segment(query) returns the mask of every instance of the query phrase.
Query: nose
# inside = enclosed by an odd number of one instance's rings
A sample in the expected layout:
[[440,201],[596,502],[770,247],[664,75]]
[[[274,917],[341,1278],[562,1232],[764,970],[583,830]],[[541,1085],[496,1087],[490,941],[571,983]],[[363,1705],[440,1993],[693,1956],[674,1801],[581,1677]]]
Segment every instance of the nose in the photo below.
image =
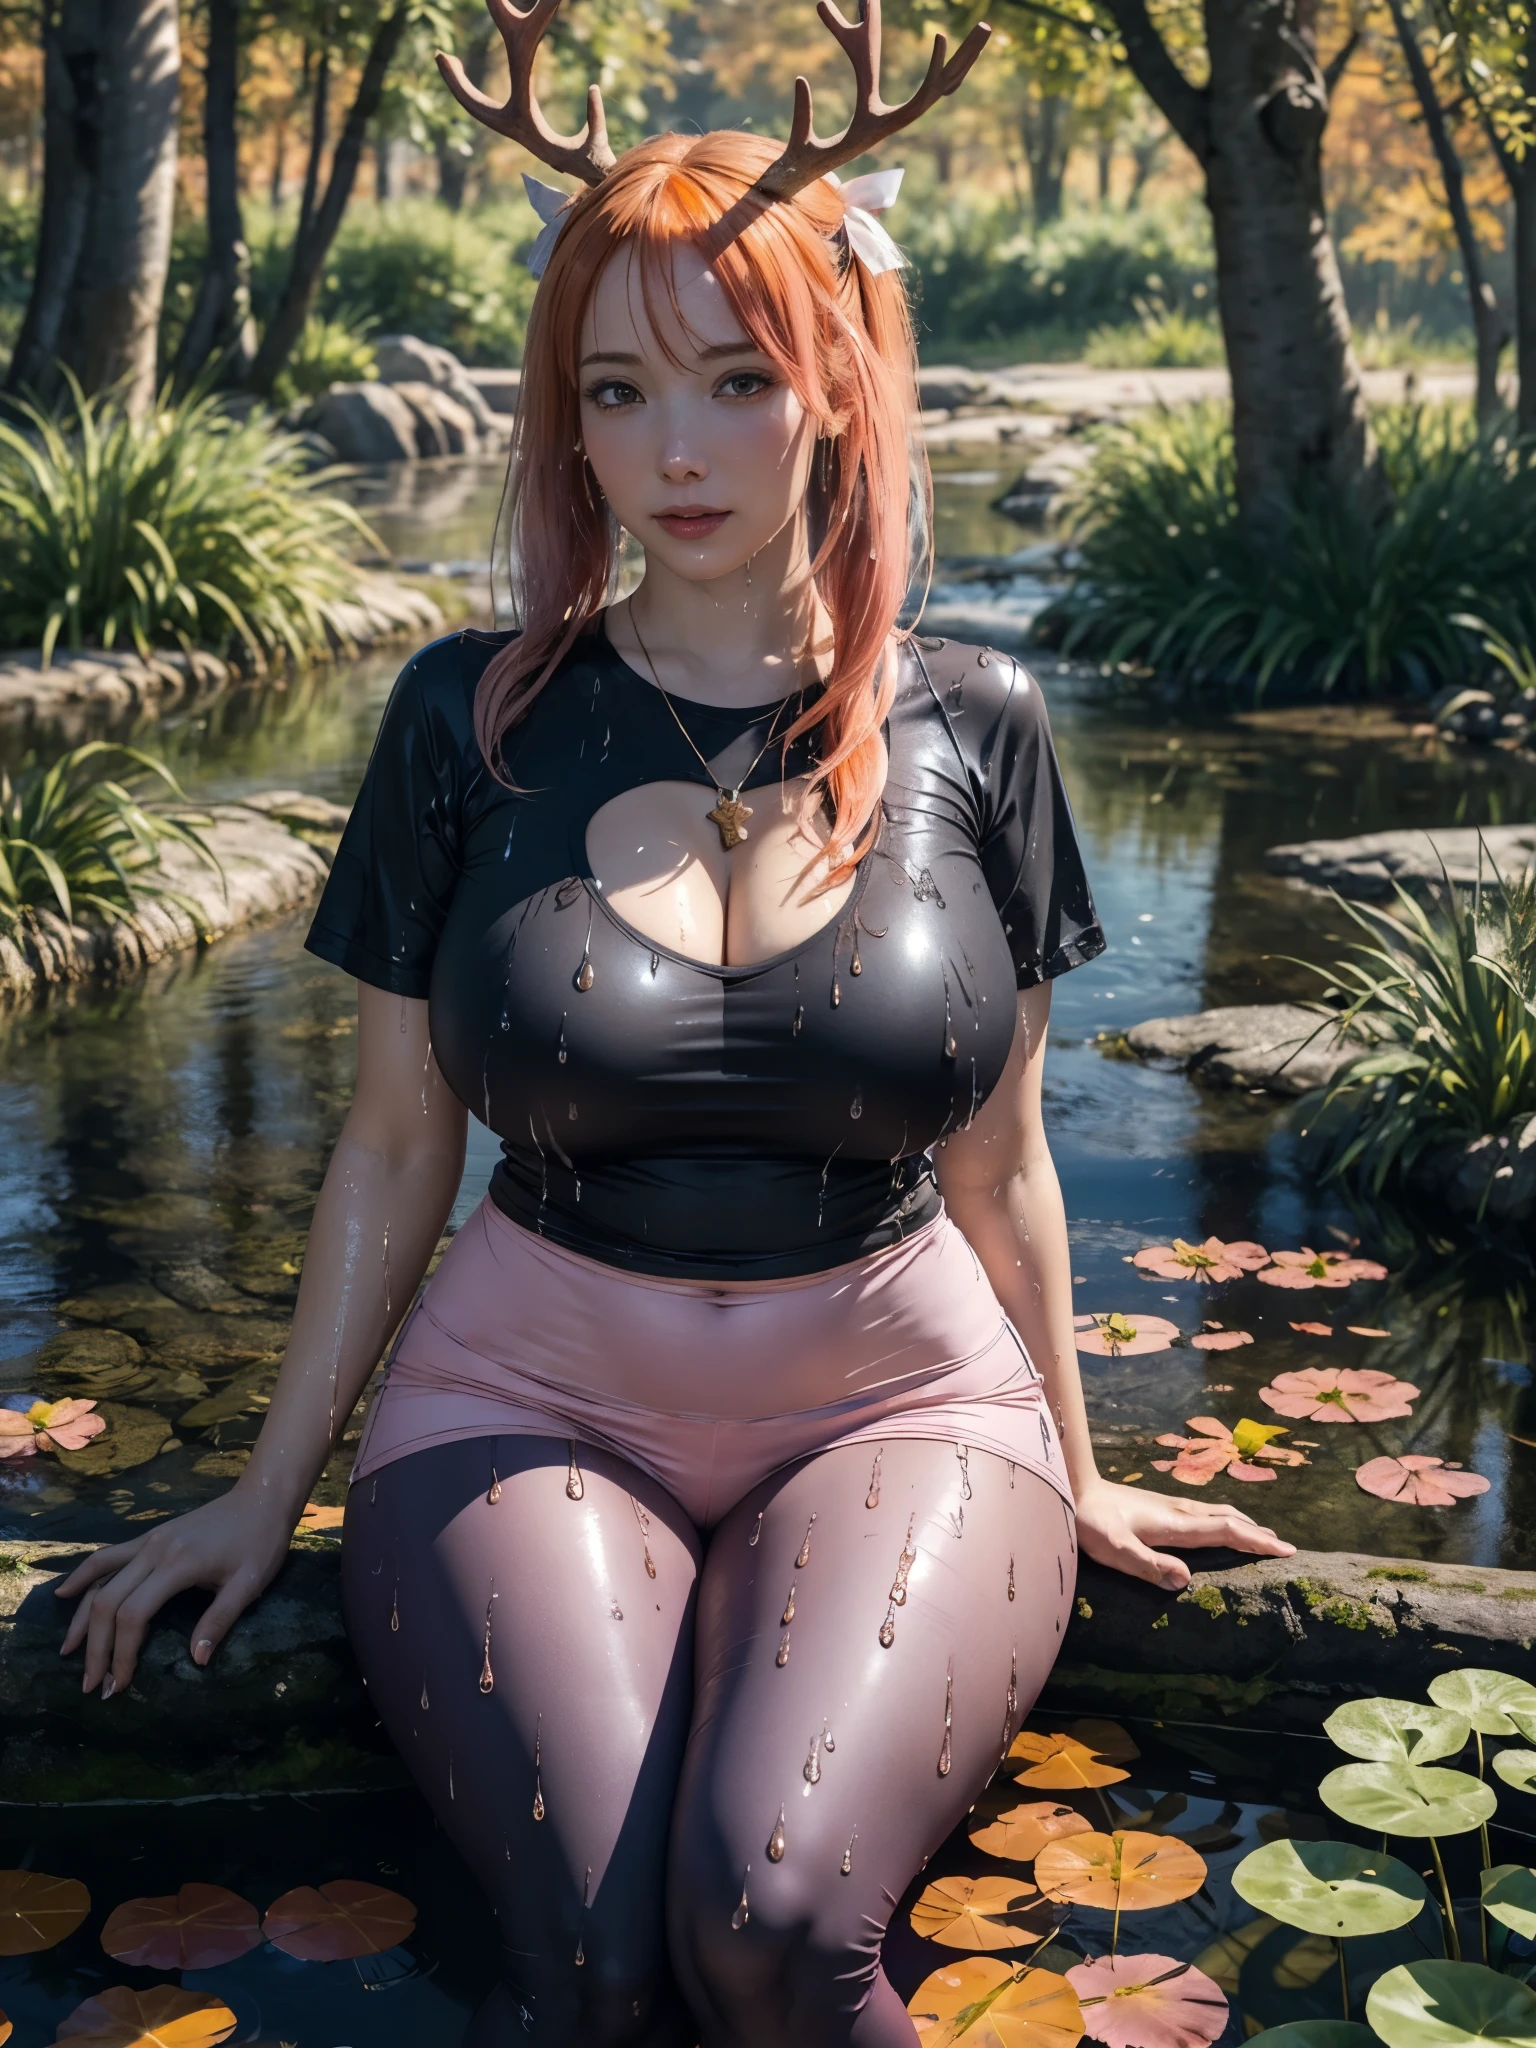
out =
[[708,466],[702,455],[686,446],[675,436],[664,446],[659,465],[661,474],[668,483],[676,485],[700,481],[708,474]]

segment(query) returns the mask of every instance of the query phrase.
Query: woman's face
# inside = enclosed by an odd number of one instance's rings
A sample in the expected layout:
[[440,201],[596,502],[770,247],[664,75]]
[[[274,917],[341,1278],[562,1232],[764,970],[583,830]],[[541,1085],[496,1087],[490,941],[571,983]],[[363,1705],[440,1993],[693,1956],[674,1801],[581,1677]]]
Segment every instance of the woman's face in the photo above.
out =
[[738,570],[802,513],[816,438],[816,423],[768,357],[751,343],[704,258],[687,249],[676,255],[674,275],[682,322],[662,295],[659,336],[646,315],[635,254],[626,246],[612,256],[599,277],[583,326],[580,361],[580,414],[585,452],[614,516],[640,540],[648,556],[687,581],[705,583]]

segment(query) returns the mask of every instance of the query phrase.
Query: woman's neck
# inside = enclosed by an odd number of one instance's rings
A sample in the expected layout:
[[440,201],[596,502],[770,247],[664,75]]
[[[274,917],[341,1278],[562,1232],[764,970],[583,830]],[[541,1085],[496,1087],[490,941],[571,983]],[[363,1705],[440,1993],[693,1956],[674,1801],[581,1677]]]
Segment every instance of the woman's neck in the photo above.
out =
[[645,578],[629,600],[609,611],[608,636],[630,663],[674,694],[726,707],[761,704],[788,696],[825,669],[831,646],[830,617],[815,590],[802,523],[794,520],[743,568],[708,582],[689,581],[648,555]]

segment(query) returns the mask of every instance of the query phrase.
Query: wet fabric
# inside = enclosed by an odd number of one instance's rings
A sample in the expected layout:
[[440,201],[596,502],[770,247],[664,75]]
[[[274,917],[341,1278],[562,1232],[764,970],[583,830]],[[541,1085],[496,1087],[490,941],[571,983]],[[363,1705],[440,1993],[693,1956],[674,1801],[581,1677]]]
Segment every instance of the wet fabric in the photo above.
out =
[[965,1237],[943,1212],[910,1239],[825,1274],[715,1285],[619,1272],[514,1225],[487,1198],[456,1236],[402,1328],[360,1444],[352,1484],[414,1451],[461,1439],[530,1433],[601,1446],[656,1478],[699,1528],[709,1528],[773,1470],[833,1445],[923,1438],[981,1449],[1036,1473],[1070,1500],[1070,1487],[1043,1384]]
[[602,1450],[581,1450],[573,1467],[565,1441],[514,1436],[450,1442],[387,1465],[349,1494],[342,1551],[346,1620],[377,1711],[443,1826],[497,1909],[503,1979],[465,2036],[473,2048],[915,2048],[916,2030],[879,1966],[884,1929],[904,1890],[979,1795],[1046,1678],[1070,1610],[1075,1560],[1071,1510],[1041,1478],[982,1452],[931,1442],[842,1445],[754,1486],[706,1539],[652,1476]]
[[[710,785],[655,686],[623,662],[601,631],[585,636],[506,742],[510,791],[486,769],[472,730],[476,683],[505,636],[463,633],[424,649],[397,682],[307,945],[368,984],[429,1002],[433,1049],[449,1086],[504,1144],[490,1193],[504,1213],[554,1242],[631,1271],[702,1278],[778,1277],[825,1270],[896,1242],[938,1213],[929,1148],[974,1114],[1001,1076],[1015,1027],[1016,992],[1093,957],[1104,948],[1038,686],[1010,657],[937,641],[907,647],[886,736],[891,761],[880,835],[840,912],[801,946],[746,966],[706,965],[647,940],[611,908],[586,853],[587,822],[610,799],[655,780]],[[728,709],[675,700],[722,787],[762,788],[812,767],[809,739],[750,765],[784,706]]]

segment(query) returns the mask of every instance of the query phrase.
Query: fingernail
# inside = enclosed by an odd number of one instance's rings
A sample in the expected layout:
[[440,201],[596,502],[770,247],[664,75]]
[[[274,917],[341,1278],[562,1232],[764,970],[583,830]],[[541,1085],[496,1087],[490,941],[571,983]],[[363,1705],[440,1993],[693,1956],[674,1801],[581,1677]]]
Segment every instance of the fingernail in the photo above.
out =
[[212,1639],[198,1639],[193,1652],[195,1662],[201,1666],[207,1663],[211,1655],[213,1647]]
[[117,1688],[114,1676],[109,1673],[102,1682],[101,1693],[101,1698],[105,1700],[109,1699],[114,1695]]
[[82,1692],[88,1693],[91,1689],[91,1682],[88,1676],[82,1676]]

